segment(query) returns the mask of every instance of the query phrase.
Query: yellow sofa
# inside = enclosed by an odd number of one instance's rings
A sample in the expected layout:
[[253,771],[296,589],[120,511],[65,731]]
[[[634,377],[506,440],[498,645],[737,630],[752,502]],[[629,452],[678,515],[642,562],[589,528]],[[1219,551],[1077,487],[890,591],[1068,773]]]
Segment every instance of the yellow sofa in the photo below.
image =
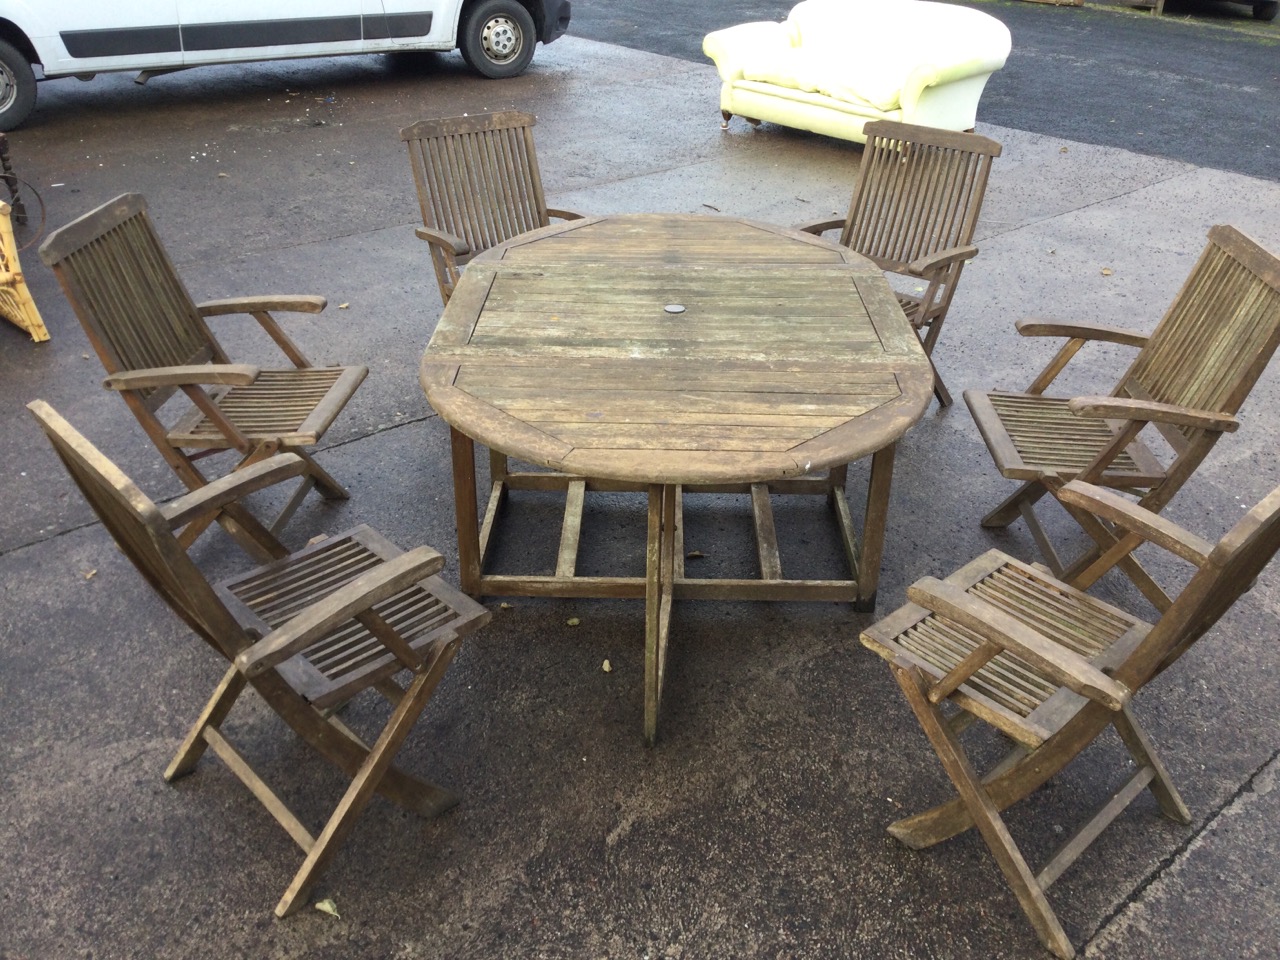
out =
[[703,51],[715,62],[720,76],[723,126],[736,114],[754,123],[766,121],[864,143],[863,125],[870,120],[885,119],[951,130],[972,130],[978,103],[989,76],[1003,66],[1012,46],[1009,30],[1000,20],[976,9],[926,0],[805,0],[793,8],[785,21],[746,23],[710,33],[704,38]]

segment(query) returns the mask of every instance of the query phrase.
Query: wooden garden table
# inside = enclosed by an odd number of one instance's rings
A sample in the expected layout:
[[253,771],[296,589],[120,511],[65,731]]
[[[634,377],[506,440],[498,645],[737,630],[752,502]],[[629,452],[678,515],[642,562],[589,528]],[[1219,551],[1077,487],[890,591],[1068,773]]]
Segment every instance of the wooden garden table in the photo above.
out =
[[[673,599],[846,600],[862,612],[874,609],[896,441],[922,416],[932,396],[932,369],[882,273],[861,256],[817,237],[781,227],[726,217],[655,214],[585,218],[533,231],[480,254],[467,266],[423,357],[419,376],[431,404],[451,427],[461,586],[472,595],[646,598],[645,738],[655,739]],[[682,496],[694,492],[751,494],[760,574],[759,579],[690,578],[684,570]],[[556,572],[545,575],[486,574],[484,564],[504,498],[511,489],[563,489],[566,505]],[[579,576],[575,568],[586,491],[648,491],[646,576]],[[783,578],[769,494],[824,494],[831,504],[850,567],[846,580],[799,580]],[[845,497],[846,464],[869,455],[873,458],[860,538]],[[476,496],[475,440],[491,448],[491,494],[482,517]],[[510,470],[504,454],[553,471]]]

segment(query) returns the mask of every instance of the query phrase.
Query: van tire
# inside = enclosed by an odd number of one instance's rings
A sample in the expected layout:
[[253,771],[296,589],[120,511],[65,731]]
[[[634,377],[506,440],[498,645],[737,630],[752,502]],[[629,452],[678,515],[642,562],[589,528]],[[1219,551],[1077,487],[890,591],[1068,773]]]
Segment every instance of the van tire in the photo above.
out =
[[6,132],[16,129],[27,118],[34,106],[36,98],[36,81],[31,65],[23,54],[8,42],[0,40],[0,131]]
[[523,72],[532,60],[536,43],[536,29],[531,15],[517,0],[479,0],[468,13],[459,38],[459,48],[466,63],[483,76],[494,79],[513,77]]

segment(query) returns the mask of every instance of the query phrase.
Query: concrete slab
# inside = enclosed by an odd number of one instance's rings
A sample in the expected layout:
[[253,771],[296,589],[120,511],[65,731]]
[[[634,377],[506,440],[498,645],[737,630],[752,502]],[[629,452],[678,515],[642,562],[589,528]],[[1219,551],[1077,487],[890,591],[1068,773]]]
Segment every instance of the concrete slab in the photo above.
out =
[[[658,748],[640,746],[642,608],[627,602],[512,600],[465,649],[402,757],[405,766],[460,790],[463,806],[425,825],[376,801],[316,893],[336,900],[341,920],[313,911],[276,923],[269,911],[300,859],[290,843],[216,761],[171,788],[159,774],[221,670],[150,594],[81,504],[21,406],[36,395],[48,399],[158,497],[178,488],[120,403],[100,390],[100,369],[50,274],[28,250],[23,263],[54,340],[38,347],[0,326],[0,481],[9,505],[0,522],[0,848],[6,867],[0,957],[392,956],[879,957],[1013,958],[1043,955],[980,841],[970,836],[918,854],[883,833],[888,820],[948,795],[943,777],[883,666],[856,643],[867,618],[838,605],[679,604]],[[42,92],[42,123],[11,137],[16,165],[41,188],[55,225],[126,189],[147,193],[161,232],[197,298],[253,292],[325,292],[330,310],[289,325],[316,358],[368,363],[373,373],[320,452],[354,498],[300,510],[291,539],[369,522],[406,546],[425,541],[454,556],[446,431],[418,390],[415,368],[440,308],[429,266],[411,231],[417,209],[396,129],[420,117],[515,107],[539,113],[538,150],[553,202],[576,209],[717,211],[791,224],[844,209],[858,152],[850,145],[775,128],[719,131],[713,68],[569,37],[543,50],[525,77],[495,85],[466,76],[457,58],[435,58],[417,75],[369,58],[206,70],[135,87],[119,76]],[[1190,829],[1157,819],[1153,802],[1139,801],[1052,892],[1073,940],[1098,956],[1141,956],[1154,942],[1171,958],[1274,942],[1274,793],[1264,794],[1277,758],[1280,580],[1270,571],[1213,634],[1149,690],[1137,706],[1196,816]],[[1007,148],[994,173],[981,241],[937,356],[952,389],[1027,381],[1051,349],[1014,336],[1014,319],[1053,314],[1149,328],[1161,315],[1214,222],[1233,222],[1280,250],[1280,184],[1013,130],[983,127]],[[976,521],[1003,488],[963,407],[928,413],[899,452],[880,604],[886,612],[918,576],[944,573],[992,545],[1032,557],[1025,530],[989,535]],[[1213,537],[1278,480],[1275,371],[1261,382],[1239,434],[1228,439],[1168,511]],[[230,729],[306,821],[318,821],[341,787],[251,701]],[[1108,741],[1011,819],[1034,858],[1086,814],[1123,772],[1120,747]],[[643,506],[617,496],[592,505],[596,564],[633,567],[642,549]],[[690,531],[711,564],[733,565],[747,512],[728,498],[690,511]],[[819,562],[826,545],[797,509],[795,563]],[[1067,380],[1111,382],[1125,358],[1104,352]],[[211,534],[194,549],[215,572],[239,563],[225,540]],[[513,550],[537,552],[544,512],[535,502]],[[1139,602],[1122,583],[1102,584],[1110,599]],[[374,705],[357,703],[348,722],[370,722]],[[849,480],[856,505],[866,473],[859,464]],[[1053,532],[1071,539],[1070,521],[1049,515]],[[233,320],[226,340],[251,333]]]

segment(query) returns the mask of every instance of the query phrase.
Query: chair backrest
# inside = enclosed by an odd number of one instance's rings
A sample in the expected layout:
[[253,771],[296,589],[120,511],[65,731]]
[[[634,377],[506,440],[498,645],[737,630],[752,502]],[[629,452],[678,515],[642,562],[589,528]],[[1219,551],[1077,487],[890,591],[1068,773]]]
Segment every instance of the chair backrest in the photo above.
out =
[[[211,334],[168,257],[148,217],[146,200],[139,194],[124,194],[51,233],[40,246],[40,257],[52,269],[108,373],[213,362],[227,363],[227,357]],[[177,388],[168,387],[142,393],[150,410],[156,410]]]
[[1218,542],[1200,568],[1147,636],[1114,672],[1115,678],[1135,690],[1176,661],[1196,640],[1207,632],[1253,585],[1259,575],[1280,549],[1280,490],[1279,486],[1251,510]]
[[424,225],[447,232],[465,241],[475,254],[519,234],[549,224],[532,133],[536,117],[515,111],[490,114],[421,121],[399,131],[407,145]]
[[980,135],[885,121],[873,121],[863,128],[868,137],[840,243],[875,261],[880,268],[902,273],[910,262],[948,248],[968,245],[973,239],[993,160],[1003,152],[1000,143]]
[[[1280,260],[1232,226],[1214,226],[1209,233],[1208,244],[1173,303],[1116,388],[1115,395],[1180,405],[1200,410],[1236,414],[1280,343]],[[1202,445],[1205,431],[1192,427],[1161,425],[1162,434],[1180,456]]]
[[120,470],[48,404],[38,400],[27,404],[76,484],[119,547],[167,604],[190,626],[212,646],[229,660],[252,642],[220,600],[209,583],[177,541],[160,509]]

